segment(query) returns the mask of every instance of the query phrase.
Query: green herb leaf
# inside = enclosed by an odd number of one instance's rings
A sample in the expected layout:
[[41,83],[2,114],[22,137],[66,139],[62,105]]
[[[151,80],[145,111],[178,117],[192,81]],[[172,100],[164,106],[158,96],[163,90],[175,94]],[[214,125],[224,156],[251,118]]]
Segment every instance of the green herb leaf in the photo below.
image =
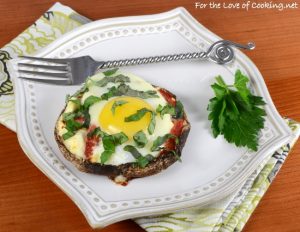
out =
[[[121,83],[130,82],[130,81],[129,77],[122,74],[120,74],[116,76],[106,76],[100,80],[99,81],[95,81],[94,84],[95,85],[100,87],[104,87],[109,83]],[[111,75],[113,75],[112,73]]]
[[149,161],[146,157],[142,156],[140,156],[136,161],[139,167],[143,168],[147,166],[149,162]]
[[110,158],[114,152],[115,151],[108,150],[106,150],[102,152],[101,155],[101,163],[103,164],[107,162]]
[[115,101],[112,106],[111,110],[114,115],[115,113],[116,108],[125,104],[128,103],[127,101],[123,100],[117,100],[119,101]]
[[158,98],[157,92],[153,90],[143,91],[135,90],[130,88],[128,85],[124,84],[120,84],[117,88],[118,90],[119,96],[124,95],[134,97],[138,97],[143,99],[152,98]]
[[176,143],[178,143],[178,139],[175,135],[171,134],[167,134],[163,136],[158,136],[153,142],[153,144],[151,148],[151,151],[157,151],[161,150],[161,147],[160,146],[164,144],[167,140],[171,138],[175,138],[176,139]]
[[112,97],[116,96],[120,96],[119,95],[117,88],[114,86],[108,89],[110,90],[108,92],[101,95],[101,99],[103,100],[107,100]]
[[144,132],[142,131],[138,131],[133,137],[133,139],[137,145],[137,147],[142,148],[146,145],[148,141],[146,136]]
[[78,118],[79,112],[74,112],[76,113],[65,113],[63,116],[65,123],[66,126],[65,126],[68,131],[68,132],[63,135],[63,138],[64,140],[69,138],[73,136],[77,130],[78,130],[84,127],[84,121],[83,123],[75,120],[77,116]]
[[86,109],[80,112],[82,112],[82,115],[85,121],[84,122],[83,126],[84,128],[88,128],[90,124],[90,115],[88,109]]
[[164,115],[167,114],[171,114],[169,115],[174,116],[176,112],[175,113],[175,109],[172,105],[168,104],[162,107],[160,104],[157,108],[156,111],[156,112],[160,114],[160,115],[162,119]]
[[137,121],[144,117],[145,114],[149,112],[151,113],[152,111],[146,108],[142,108],[142,109],[137,110],[137,112],[129,116],[124,119],[125,122]]
[[163,106],[160,104],[159,104],[156,109],[156,112],[160,114],[161,110],[162,112]]
[[130,152],[135,159],[137,159],[141,156],[142,156],[140,153],[134,146],[130,145],[126,145],[123,149],[128,152]]
[[238,91],[242,99],[248,104],[249,102],[248,97],[250,94],[250,92],[248,88],[247,89],[247,84],[249,81],[249,80],[246,76],[242,74],[240,70],[237,70],[235,74],[235,80],[234,85],[235,87]]
[[177,153],[177,152],[173,150],[171,151],[170,151],[176,158],[179,162],[182,162],[181,158]]
[[161,118],[166,114],[170,114],[172,117],[177,119],[179,118],[183,118],[184,114],[184,111],[182,103],[178,100],[176,100],[176,102],[175,107],[169,104],[168,104],[164,106],[158,105],[156,112],[160,114]]
[[220,101],[215,97],[215,98],[210,99],[210,104],[209,102],[208,110],[212,112],[209,113],[208,119],[213,121],[211,126],[213,134],[213,135],[215,138],[220,134],[220,130],[218,124],[219,126],[219,117],[220,113],[223,103],[224,102]]
[[115,149],[114,138],[110,135],[102,137],[102,141],[104,149],[104,150],[101,155],[101,163],[103,164],[108,161],[111,156],[115,151]]
[[90,95],[92,96],[87,97],[84,102],[83,106],[85,109],[89,108],[89,107],[97,102],[101,101],[101,98],[96,96]]
[[143,156],[149,161],[155,160],[154,159],[155,157],[150,154],[145,155],[147,156]]
[[145,156],[141,155],[141,154],[135,147],[131,145],[128,145],[124,147],[124,150],[131,153],[136,160],[136,164],[137,163],[139,167],[143,168],[147,166],[149,163],[149,162],[153,160],[155,158],[152,155],[148,154]]
[[138,109],[136,113],[129,116],[124,119],[125,122],[128,122],[137,121],[144,117],[144,116],[146,113],[150,113],[151,114],[150,118],[151,116],[150,122],[148,126],[148,132],[150,135],[153,134],[154,130],[155,130],[156,122],[155,118],[156,114],[150,110],[146,108]]
[[72,119],[74,119],[76,117],[76,113],[74,112],[67,112],[69,113],[64,113],[63,116],[63,120],[66,121]]
[[106,76],[110,76],[116,73],[118,69],[119,68],[113,68],[115,69],[111,69],[104,72],[102,73]]
[[[90,123],[90,116],[88,110],[83,108],[84,107],[80,107],[73,112],[64,113],[63,116],[63,121],[64,121],[66,126],[65,126],[68,131],[74,134],[75,134],[76,131],[82,128],[88,128]],[[67,136],[68,135],[64,136],[67,137]],[[83,122],[82,120],[83,118]]]
[[103,164],[108,161],[111,156],[115,151],[116,146],[120,145],[127,141],[128,141],[128,137],[122,132],[112,135],[108,135],[100,130],[100,128],[98,129],[93,131],[93,133],[96,133],[102,137],[102,141],[104,150],[101,155],[101,163]]
[[223,87],[216,83],[211,86],[214,92],[217,99],[221,99],[226,95],[228,90],[226,89],[228,88]]
[[63,140],[66,140],[70,138],[75,135],[75,133],[71,131],[69,131],[65,133],[62,135]]
[[141,91],[132,89],[127,85],[123,83],[122,83],[117,87],[114,86],[110,88],[108,92],[103,94],[101,97],[102,100],[107,100],[112,97],[119,96],[127,96],[143,98],[143,99],[150,98],[157,98],[159,97],[156,92],[156,91],[149,90],[147,91]]
[[80,109],[81,104],[80,99],[76,98],[77,99],[69,99],[69,101],[74,103],[78,109],[79,107]]
[[128,142],[128,138],[126,134],[122,132],[112,135],[114,140],[114,144],[117,146],[118,145],[120,145],[126,142],[127,140]]
[[107,135],[109,136],[105,136],[102,138],[102,142],[103,144],[104,150],[109,150],[114,152],[115,150],[115,146],[114,139],[112,135]]
[[81,128],[82,126],[82,124],[81,123],[74,120],[74,119],[70,119],[66,121],[66,126],[67,130],[73,132]]
[[181,102],[182,101],[177,100],[176,102],[175,109],[175,117],[176,119],[181,118],[183,118],[184,114],[184,110],[183,105]]
[[220,75],[216,77],[215,78],[219,86],[226,88],[227,88],[227,86],[222,77]]
[[148,126],[148,132],[151,136],[153,134],[155,129],[156,123],[156,118],[155,120],[156,113],[151,111],[150,122]]
[[[208,119],[212,121],[211,126],[214,137],[216,137],[221,134],[229,143],[233,143],[237,146],[244,146],[256,151],[258,147],[258,136],[259,132],[264,126],[264,117],[266,114],[265,110],[259,107],[260,106],[265,104],[262,98],[257,96],[252,95],[247,87],[248,78],[245,76],[238,70],[235,75],[235,81],[234,86],[228,85],[223,81],[222,77],[218,76],[216,81],[218,82],[211,86],[215,94],[214,98],[210,99],[208,107],[209,114]],[[236,90],[232,89],[233,86]]]
[[94,136],[98,137],[102,137],[101,138],[105,136],[108,136],[108,134],[104,132],[98,127],[95,128],[95,129],[87,134],[87,138],[88,136],[89,138]]
[[229,143],[233,143],[237,146],[246,146],[252,150],[257,151],[258,145],[258,131],[264,127],[264,121],[262,117],[266,115],[264,111],[260,108],[254,107],[256,108],[249,112],[245,111],[242,111],[238,119],[234,120],[228,119],[225,124],[222,133],[224,137]]
[[225,124],[226,118],[225,112],[226,106],[226,100],[223,100],[222,102],[222,106],[221,110],[219,114],[218,126],[220,130],[222,130]]

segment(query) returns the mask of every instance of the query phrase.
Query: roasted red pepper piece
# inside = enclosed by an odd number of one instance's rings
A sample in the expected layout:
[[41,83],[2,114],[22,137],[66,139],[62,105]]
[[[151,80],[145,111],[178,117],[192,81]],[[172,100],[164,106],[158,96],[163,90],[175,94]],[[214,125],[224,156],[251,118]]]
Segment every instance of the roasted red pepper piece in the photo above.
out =
[[[85,155],[87,159],[91,157],[92,156],[93,148],[99,143],[100,139],[100,137],[95,135],[91,136],[87,136],[86,139]],[[88,134],[93,131],[96,127],[95,125],[91,125],[88,130]]]

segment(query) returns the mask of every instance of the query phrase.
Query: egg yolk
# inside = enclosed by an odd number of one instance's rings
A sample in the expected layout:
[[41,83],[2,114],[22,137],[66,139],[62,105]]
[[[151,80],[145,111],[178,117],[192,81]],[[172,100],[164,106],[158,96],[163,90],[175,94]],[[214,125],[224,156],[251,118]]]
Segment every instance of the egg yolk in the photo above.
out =
[[[111,100],[106,103],[99,115],[99,122],[102,130],[107,133],[112,134],[123,132],[131,139],[135,133],[141,130],[146,130],[150,122],[150,113],[146,113],[141,119],[137,121],[125,122],[125,118],[136,113],[139,109],[146,108],[150,110],[153,110],[151,106],[146,102],[140,98],[128,97],[119,97]],[[113,112],[113,106],[115,102],[121,102],[126,103],[115,107],[115,112]]]

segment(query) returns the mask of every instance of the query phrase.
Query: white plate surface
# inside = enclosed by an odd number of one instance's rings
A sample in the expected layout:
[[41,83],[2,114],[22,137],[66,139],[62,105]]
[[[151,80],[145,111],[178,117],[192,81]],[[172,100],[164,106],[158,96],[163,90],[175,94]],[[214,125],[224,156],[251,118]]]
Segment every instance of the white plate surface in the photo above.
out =
[[[202,61],[189,61],[173,63],[157,64],[121,68],[125,71],[133,73],[156,85],[161,86],[175,93],[183,103],[192,126],[182,157],[182,163],[177,162],[166,170],[157,175],[131,181],[127,187],[118,186],[105,177],[80,172],[69,162],[64,159],[58,148],[53,135],[55,122],[64,105],[66,94],[73,94],[79,86],[52,86],[25,81],[17,78],[16,64],[17,60],[10,62],[10,71],[15,78],[16,98],[16,113],[18,137],[21,145],[29,158],[79,206],[92,227],[101,227],[120,220],[147,215],[164,213],[175,210],[208,203],[224,197],[235,190],[254,171],[256,167],[274,151],[285,143],[292,134],[277,112],[272,102],[262,77],[255,65],[239,51],[235,50],[237,59],[229,66],[222,66]],[[118,18],[96,21],[67,34],[36,55],[43,57],[57,57],[61,58],[88,55],[100,60],[106,60],[207,50],[208,46],[220,38],[202,26],[182,7],[171,11],[156,15]],[[265,128],[261,134],[259,152],[251,152],[227,143],[222,137],[215,139],[211,136],[210,123],[207,119],[208,113],[206,109],[209,100],[213,95],[210,85],[215,81],[214,76],[222,75],[227,82],[233,82],[235,69],[239,69],[251,78],[251,87],[254,93],[263,97],[267,103],[265,108],[267,113]]]

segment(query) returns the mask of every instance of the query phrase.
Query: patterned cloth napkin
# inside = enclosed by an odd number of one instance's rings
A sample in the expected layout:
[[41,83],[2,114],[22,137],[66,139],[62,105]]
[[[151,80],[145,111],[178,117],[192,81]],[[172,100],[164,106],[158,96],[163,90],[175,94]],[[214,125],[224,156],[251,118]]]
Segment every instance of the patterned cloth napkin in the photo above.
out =
[[[193,231],[210,232],[221,231],[236,232],[241,231],[247,221],[256,207],[284,162],[290,150],[300,135],[300,124],[290,119],[284,119],[294,133],[294,137],[285,145],[269,156],[236,192],[221,200],[212,204],[206,206],[172,213],[164,215],[139,218],[135,220],[141,227],[148,231],[162,232],[177,231]],[[33,53],[46,46],[65,33],[83,24],[90,22],[90,20],[72,10],[71,8],[64,6],[57,2],[32,25],[0,50],[0,123],[14,131],[16,130],[14,110],[14,95],[13,88],[6,65],[6,61],[19,55],[28,55]]]

